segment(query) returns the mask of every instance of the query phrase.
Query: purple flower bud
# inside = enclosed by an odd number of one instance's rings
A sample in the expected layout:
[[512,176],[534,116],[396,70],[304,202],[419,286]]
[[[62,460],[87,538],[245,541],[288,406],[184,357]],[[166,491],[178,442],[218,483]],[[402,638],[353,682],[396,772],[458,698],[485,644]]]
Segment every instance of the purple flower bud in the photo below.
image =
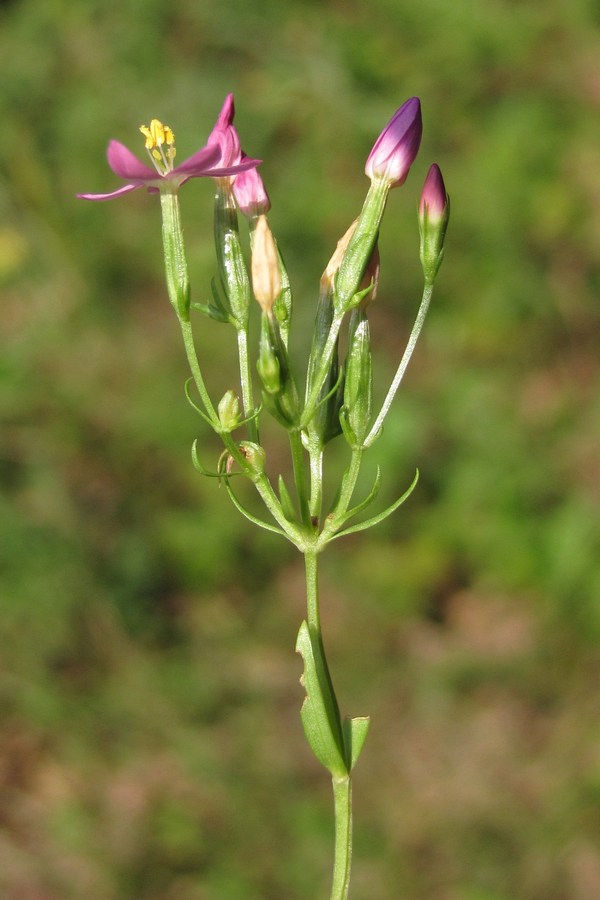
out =
[[[262,179],[255,168],[241,173],[235,179],[233,183],[233,191],[239,209],[247,218],[254,218],[269,211],[271,204]],[[243,153],[242,162],[246,158]]]
[[437,164],[432,164],[428,172],[423,188],[419,204],[420,256],[426,281],[430,283],[434,281],[442,261],[444,241],[450,213],[450,203],[441,172]]
[[410,167],[416,156],[420,145],[422,130],[421,108],[419,98],[413,97],[405,102],[396,112],[379,136],[366,162],[365,171],[370,180],[379,180],[388,182],[391,187],[400,186],[406,180]]
[[445,187],[441,172],[437,164],[433,163],[429,170],[423,188],[420,200],[419,209],[419,216],[421,220],[427,217],[430,224],[440,223],[445,216],[449,200]]

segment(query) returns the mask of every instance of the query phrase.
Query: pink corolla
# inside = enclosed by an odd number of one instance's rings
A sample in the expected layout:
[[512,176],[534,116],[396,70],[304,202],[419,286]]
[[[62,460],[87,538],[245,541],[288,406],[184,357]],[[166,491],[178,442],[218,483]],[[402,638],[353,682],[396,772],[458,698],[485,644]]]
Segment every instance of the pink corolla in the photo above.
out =
[[254,218],[262,214],[266,214],[272,206],[262,179],[256,168],[251,168],[235,177],[233,184],[233,191],[238,208],[247,218]]
[[239,166],[243,156],[239,137],[233,123],[235,111],[233,94],[229,93],[226,97],[214,127],[207,141],[207,147],[217,147],[220,152],[221,166]]
[[373,147],[366,162],[365,171],[370,180],[386,181],[391,188],[402,185],[418,152],[422,134],[422,122],[420,101],[416,96],[405,102],[396,112],[381,133]]
[[115,140],[110,141],[107,150],[108,164],[115,174],[126,181],[125,185],[111,192],[99,194],[84,193],[78,194],[79,198],[90,200],[108,200],[145,187],[148,191],[156,193],[162,190],[175,191],[190,178],[205,177],[219,178],[233,176],[257,166],[260,160],[242,156],[236,131],[232,123],[234,108],[231,93],[226,99],[207,144],[179,165],[175,165],[175,138],[171,129],[154,118],[149,125],[140,127],[153,168],[141,162],[126,146]]

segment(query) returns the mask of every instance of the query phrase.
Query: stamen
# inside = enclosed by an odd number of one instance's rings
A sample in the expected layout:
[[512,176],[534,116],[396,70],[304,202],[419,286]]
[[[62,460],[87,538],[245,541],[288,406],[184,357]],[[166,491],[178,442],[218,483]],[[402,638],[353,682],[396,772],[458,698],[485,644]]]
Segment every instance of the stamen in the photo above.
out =
[[[152,162],[159,174],[164,175],[173,170],[173,160],[175,156],[175,150],[174,146],[175,138],[174,134],[170,127],[162,123],[157,119],[152,119],[149,126],[144,125],[140,126],[139,131],[145,136],[145,146],[150,156]],[[163,145],[167,144],[167,154]]]

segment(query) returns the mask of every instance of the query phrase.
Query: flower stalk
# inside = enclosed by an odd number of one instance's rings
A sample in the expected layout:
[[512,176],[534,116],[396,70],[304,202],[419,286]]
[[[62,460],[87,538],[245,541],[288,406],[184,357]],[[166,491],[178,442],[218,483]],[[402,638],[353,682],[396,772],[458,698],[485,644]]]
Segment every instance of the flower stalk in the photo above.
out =
[[[378,415],[373,419],[373,366],[368,307],[377,294],[379,275],[378,237],[391,189],[403,185],[418,152],[422,130],[420,102],[414,97],[400,107],[377,138],[364,169],[371,182],[361,212],[340,241],[321,278],[302,401],[288,346],[292,314],[292,295],[288,274],[267,217],[271,202],[257,167],[259,161],[244,154],[234,123],[234,102],[231,93],[225,100],[205,146],[177,166],[174,132],[156,119],[141,127],[151,166],[145,165],[121,143],[111,140],[107,151],[109,166],[126,184],[106,194],[79,194],[86,200],[108,200],[142,188],[160,195],[167,294],[178,319],[193,383],[200,401],[197,406],[186,385],[186,394],[201,418],[220,438],[224,447],[213,472],[200,463],[196,440],[191,451],[194,464],[203,475],[217,476],[236,509],[253,524],[288,539],[304,556],[307,609],[295,645],[304,663],[302,682],[306,694],[300,714],[306,738],[315,756],[331,775],[334,795],[335,843],[331,900],[348,898],[352,852],[352,771],[361,753],[369,726],[369,717],[342,717],[326,657],[319,606],[318,558],[330,542],[380,523],[406,500],[416,484],[418,472],[409,488],[387,508],[365,518],[363,514],[377,498],[381,482],[379,469],[367,497],[354,499],[365,454],[380,434],[421,332],[442,258],[450,203],[439,167],[431,166],[422,191],[418,215],[424,290],[414,326]],[[179,203],[179,191],[186,182],[201,176],[215,179],[214,234],[218,279],[213,283],[212,302],[207,305],[192,300]],[[225,383],[216,402],[207,388],[194,335],[197,312],[214,321],[236,328],[239,389]],[[269,471],[274,465],[260,439],[259,417],[266,413],[287,432],[294,491],[289,492],[283,472],[278,474],[276,492]],[[343,433],[349,458],[329,507],[324,489],[324,470],[328,446]],[[246,507],[236,493],[234,475],[241,475],[253,485],[268,515],[264,520]],[[263,404],[254,407],[253,360],[260,383]],[[248,243],[240,232],[239,211],[248,223]],[[259,317],[257,345],[252,345],[252,318]]]

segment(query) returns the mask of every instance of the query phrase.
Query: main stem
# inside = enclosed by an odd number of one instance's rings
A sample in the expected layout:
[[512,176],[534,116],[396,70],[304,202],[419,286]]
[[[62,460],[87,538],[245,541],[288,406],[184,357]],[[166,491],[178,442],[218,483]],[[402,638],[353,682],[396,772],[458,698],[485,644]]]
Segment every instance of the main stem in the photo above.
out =
[[[347,900],[349,887],[352,850],[352,808],[351,779],[349,774],[341,778],[333,778],[335,834],[334,865],[330,900]],[[313,640],[317,643],[325,669],[332,698],[337,708],[337,700],[327,664],[322,637],[318,595],[318,552],[307,549],[304,554],[305,559],[307,609],[307,623]]]

